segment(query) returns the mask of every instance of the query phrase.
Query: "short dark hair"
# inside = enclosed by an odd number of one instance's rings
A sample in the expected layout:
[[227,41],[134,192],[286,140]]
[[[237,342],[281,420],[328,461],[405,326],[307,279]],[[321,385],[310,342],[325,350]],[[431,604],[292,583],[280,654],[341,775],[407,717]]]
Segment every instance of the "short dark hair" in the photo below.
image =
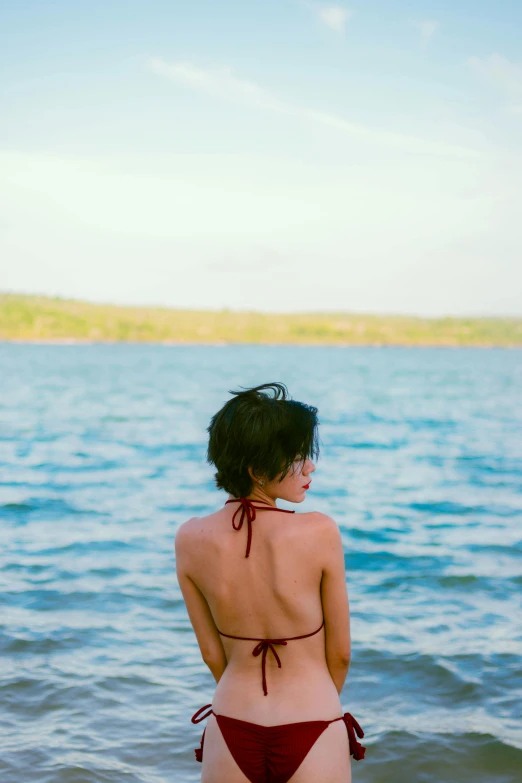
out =
[[[228,390],[234,397],[226,402],[212,418],[207,430],[209,434],[207,461],[216,467],[215,482],[218,489],[223,489],[236,497],[246,497],[252,490],[253,482],[248,470],[249,465],[255,475],[265,477],[271,482],[280,472],[282,480],[297,457],[304,460],[319,455],[319,449],[317,408],[291,399],[284,383],[274,382],[249,388],[243,387],[243,391]],[[271,396],[264,391],[273,392]]]

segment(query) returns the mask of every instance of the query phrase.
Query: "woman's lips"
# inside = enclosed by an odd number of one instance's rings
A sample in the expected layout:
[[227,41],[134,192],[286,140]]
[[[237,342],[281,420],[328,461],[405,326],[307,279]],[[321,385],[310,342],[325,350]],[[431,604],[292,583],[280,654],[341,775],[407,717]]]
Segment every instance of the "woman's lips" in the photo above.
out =
[[311,483],[310,481],[308,484],[303,486],[303,488],[308,489],[310,487]]

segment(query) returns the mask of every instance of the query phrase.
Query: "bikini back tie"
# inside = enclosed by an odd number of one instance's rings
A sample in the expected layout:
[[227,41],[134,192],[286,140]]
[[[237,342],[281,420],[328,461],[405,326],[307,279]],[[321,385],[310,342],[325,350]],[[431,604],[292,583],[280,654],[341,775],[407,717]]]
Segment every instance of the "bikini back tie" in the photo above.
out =
[[[282,509],[271,505],[267,502],[258,500],[252,501],[245,497],[232,498],[225,501],[226,504],[239,501],[240,505],[235,511],[232,518],[232,525],[234,529],[239,531],[242,527],[246,517],[248,530],[247,535],[247,544],[245,557],[249,557],[252,538],[252,523],[256,518],[256,510],[260,511],[265,510],[278,511],[284,513],[295,513],[295,510]],[[236,526],[235,522],[236,516],[240,513],[238,525]],[[265,505],[255,507],[254,503],[262,503]]]
[[324,616],[323,621],[318,629],[310,633],[294,637],[280,638],[243,637],[230,635],[222,632],[218,629],[218,633],[223,636],[236,639],[255,641],[259,642],[252,651],[252,655],[255,657],[262,655],[261,661],[262,667],[262,681],[264,696],[268,694],[266,678],[266,659],[269,649],[276,660],[279,669],[282,665],[280,659],[275,649],[274,645],[287,645],[288,641],[301,639],[309,637],[319,632],[324,624]]

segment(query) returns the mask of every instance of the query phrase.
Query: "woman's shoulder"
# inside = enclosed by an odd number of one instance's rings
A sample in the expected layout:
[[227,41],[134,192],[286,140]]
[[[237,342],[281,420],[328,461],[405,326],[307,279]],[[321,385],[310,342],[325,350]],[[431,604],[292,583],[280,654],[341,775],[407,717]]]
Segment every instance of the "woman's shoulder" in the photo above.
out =
[[176,530],[174,538],[175,548],[176,552],[178,553],[189,539],[191,539],[198,523],[200,528],[201,526],[202,518],[196,517],[192,517],[181,524]]
[[301,525],[305,523],[307,528],[307,532],[311,532],[318,541],[330,541],[340,536],[340,531],[338,525],[332,517],[325,513],[318,511],[311,511],[296,515]]
[[223,510],[221,509],[217,511],[200,517],[195,516],[190,518],[181,524],[180,524],[175,533],[175,543],[176,551],[190,541],[195,537],[199,537],[206,530],[210,530]]
[[300,516],[304,518],[308,518],[311,522],[318,526],[326,528],[338,528],[337,524],[333,518],[324,512],[316,511],[302,513]]
[[313,515],[314,518],[318,521],[326,522],[329,520],[333,522],[333,521],[332,517],[325,513],[320,511],[311,511],[309,512],[305,512],[302,514],[303,516],[308,515]]
[[[180,525],[177,529],[175,536],[176,547],[180,546],[194,536],[200,534],[207,526],[213,522],[222,510],[200,517],[191,517]],[[323,532],[330,530],[335,533],[339,529],[334,519],[330,516],[320,511],[311,511],[307,512],[296,512],[295,517],[296,521],[309,524],[311,528],[314,528]]]

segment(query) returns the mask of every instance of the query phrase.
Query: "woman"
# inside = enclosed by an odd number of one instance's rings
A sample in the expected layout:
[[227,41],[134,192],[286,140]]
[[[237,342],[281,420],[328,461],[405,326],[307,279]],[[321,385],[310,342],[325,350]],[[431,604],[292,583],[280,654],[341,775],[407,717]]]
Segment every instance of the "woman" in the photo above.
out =
[[350,620],[341,534],[333,518],[318,512],[300,514],[276,507],[277,498],[300,504],[305,498],[315,466],[311,459],[318,457],[317,408],[289,399],[285,384],[270,383],[237,392],[210,420],[207,460],[216,467],[216,486],[229,494],[222,508],[205,517],[190,519],[179,528],[175,541],[177,577],[203,658],[218,684],[211,704],[200,709],[192,718],[194,723],[209,717],[196,758],[203,762],[201,783],[350,783],[350,755],[363,759],[365,749],[356,741],[355,730],[361,738],[364,734],[350,712],[343,715],[339,696],[348,672],[350,657]]

